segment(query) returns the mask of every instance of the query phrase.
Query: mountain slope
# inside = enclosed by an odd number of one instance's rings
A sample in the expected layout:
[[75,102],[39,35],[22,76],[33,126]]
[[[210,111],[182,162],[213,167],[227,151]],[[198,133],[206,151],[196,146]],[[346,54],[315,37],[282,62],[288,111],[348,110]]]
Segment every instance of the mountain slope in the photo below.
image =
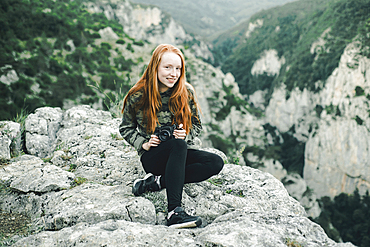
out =
[[[131,77],[138,75],[145,64],[143,57],[149,55],[156,43],[167,42],[177,44],[184,44],[198,55],[209,59],[212,55],[204,43],[185,33],[182,27],[175,23],[172,17],[162,12],[157,8],[148,8],[137,5],[133,6],[127,1],[122,3],[99,1],[86,2],[81,0],[69,1],[5,0],[1,1],[0,38],[0,119],[12,119],[24,110],[31,112],[40,106],[67,107],[76,104],[88,104],[107,109],[107,105],[113,102],[118,103],[118,97],[123,97],[132,83]],[[132,73],[132,66],[141,67]],[[149,22],[148,26],[142,25]]]
[[[359,33],[359,29],[364,28],[370,15],[370,1],[366,0],[356,1],[333,0],[329,1],[316,0],[300,1],[291,3],[255,14],[249,21],[242,24],[215,40],[216,65],[221,65],[224,72],[231,72],[235,77],[243,94],[250,94],[260,89],[269,89],[275,85],[285,84],[290,92],[296,85],[301,89],[306,88],[312,91],[318,90],[323,85],[318,85],[316,81],[324,81],[338,65],[339,59],[346,45]],[[257,61],[263,57],[264,50],[277,50],[276,58],[280,60],[280,66],[276,72],[272,73],[268,71],[252,71],[253,67]]]
[[221,0],[215,0],[197,1],[195,0],[181,1],[161,0],[163,1],[149,0],[130,0],[133,2],[155,5],[172,15],[174,19],[180,23],[188,32],[203,36],[208,40],[212,40],[218,33],[226,31],[242,21],[246,20],[255,13],[263,9],[267,9],[276,6],[281,5],[295,0],[279,0],[275,1],[271,0],[252,0],[247,1],[243,0],[232,0],[227,1]]

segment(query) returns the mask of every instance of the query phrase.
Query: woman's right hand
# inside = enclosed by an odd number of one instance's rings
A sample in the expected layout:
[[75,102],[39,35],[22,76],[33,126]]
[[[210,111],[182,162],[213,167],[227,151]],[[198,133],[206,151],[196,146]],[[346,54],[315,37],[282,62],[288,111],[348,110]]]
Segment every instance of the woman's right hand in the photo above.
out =
[[147,151],[149,151],[151,147],[156,147],[162,142],[159,139],[156,135],[151,135],[151,137],[149,141],[145,143],[142,144],[142,148]]

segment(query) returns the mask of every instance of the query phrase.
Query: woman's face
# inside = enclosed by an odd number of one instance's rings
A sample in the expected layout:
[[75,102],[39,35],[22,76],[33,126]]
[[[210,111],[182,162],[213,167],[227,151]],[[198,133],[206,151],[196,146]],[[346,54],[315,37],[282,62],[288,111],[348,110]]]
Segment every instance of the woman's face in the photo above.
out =
[[179,78],[181,74],[182,62],[180,56],[175,53],[171,52],[165,52],[162,56],[161,61],[158,67],[158,79],[159,83],[158,87],[160,92],[164,92],[171,88],[175,85]]

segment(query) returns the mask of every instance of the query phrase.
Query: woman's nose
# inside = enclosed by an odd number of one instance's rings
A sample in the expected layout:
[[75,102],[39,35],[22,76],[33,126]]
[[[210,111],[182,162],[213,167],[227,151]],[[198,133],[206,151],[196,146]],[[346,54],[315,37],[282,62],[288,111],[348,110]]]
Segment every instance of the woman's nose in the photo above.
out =
[[172,68],[174,69],[171,69],[170,74],[172,75],[176,75],[176,68]]

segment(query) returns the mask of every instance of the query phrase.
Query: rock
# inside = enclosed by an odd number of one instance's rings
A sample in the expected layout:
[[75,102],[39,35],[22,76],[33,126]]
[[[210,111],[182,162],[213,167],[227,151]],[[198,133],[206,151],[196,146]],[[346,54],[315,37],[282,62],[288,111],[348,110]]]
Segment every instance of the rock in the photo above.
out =
[[276,88],[273,93],[265,112],[265,122],[277,128],[282,133],[287,132],[294,126],[295,131],[294,136],[298,140],[302,142],[306,142],[309,135],[310,129],[319,121],[315,109],[317,98],[319,98],[305,88],[302,93],[297,87],[290,94],[289,100],[285,98],[287,93],[284,84],[280,88]]
[[102,38],[102,39],[107,40],[111,40],[115,41],[119,39],[118,35],[113,31],[111,27],[106,27],[106,28],[99,30],[99,33]]
[[13,83],[17,82],[19,79],[19,78],[15,70],[11,70],[9,71],[8,71],[6,75],[1,75],[0,79],[0,83],[1,82],[9,86]]
[[7,136],[1,135],[0,138],[0,159],[10,159],[10,147],[11,141]]
[[279,58],[277,50],[273,49],[269,50],[267,50],[262,53],[260,59],[256,60],[252,67],[251,72],[254,75],[260,75],[265,73],[270,76],[272,76],[279,75],[281,67],[285,64],[285,58],[283,57]]
[[21,127],[19,123],[8,121],[0,121],[0,159],[9,159],[13,156],[17,156],[20,154],[21,150]]
[[24,175],[24,174],[28,174],[31,170],[38,168],[42,168],[44,164],[44,162],[39,158],[34,156],[28,155],[24,155],[17,159],[19,160],[15,160],[10,164],[5,166],[0,169],[0,175],[1,183],[2,183],[8,186],[13,182],[13,180]]
[[44,212],[45,215],[39,225],[45,224],[45,230],[58,230],[83,222],[93,224],[110,219],[137,222],[154,225],[156,222],[156,214],[154,206],[150,201],[142,197],[134,197],[131,193],[131,188],[119,186],[105,186],[97,184],[86,183],[70,190],[55,194],[49,202],[47,207]]
[[27,117],[25,121],[26,139],[26,146],[28,153],[35,155],[42,158],[50,155],[53,150],[54,152],[55,146],[56,134],[60,127],[60,124],[62,120],[62,110],[59,108],[44,107],[36,109],[35,113],[31,114]]
[[320,216],[321,211],[320,207],[317,201],[317,197],[316,194],[314,194],[312,189],[308,187],[306,182],[299,174],[291,173],[282,178],[281,180],[287,190],[292,197],[299,201],[302,206],[304,207],[306,212],[308,216],[312,218],[316,218]]
[[33,169],[29,169],[29,171],[21,176],[14,179],[10,185],[10,188],[17,190],[24,193],[31,192],[40,193],[44,193],[53,191],[57,191],[70,188],[75,176],[73,173],[67,172],[53,165],[47,165],[42,167],[37,167]]
[[[370,59],[359,55],[359,49],[361,48],[357,42],[353,42],[347,46],[342,56],[338,67],[327,80],[325,86],[320,92],[318,105],[322,106],[321,120],[317,123],[317,127],[309,136],[305,150],[305,157],[304,178],[310,188],[312,188],[317,197],[328,196],[332,198],[341,193],[353,193],[354,189],[359,189],[360,194],[363,195],[370,189],[370,169],[367,164],[370,159],[370,154],[369,150],[370,146],[370,119],[369,114],[370,108],[367,97],[370,93],[370,75],[365,72],[370,70]],[[359,95],[355,90],[363,89],[363,93]]]
[[305,154],[305,158],[304,177],[308,186],[314,190],[315,194],[319,197],[328,196],[332,198],[343,192],[351,194],[357,188],[362,196],[370,189],[370,169],[368,165],[370,158],[370,136],[369,132],[365,126],[358,125],[355,120],[338,120],[330,123],[330,125],[324,121],[320,122],[319,129],[311,135],[306,145]]
[[[131,192],[132,181],[144,175],[137,153],[123,140],[117,136],[120,119],[113,118],[108,114],[83,106],[70,109],[63,113],[63,120],[56,135],[56,142],[62,147],[51,154],[53,165],[43,162],[40,158],[30,155],[23,155],[1,168],[0,173],[1,182],[11,190],[0,190],[0,210],[11,212],[26,213],[32,218],[32,228],[35,234],[21,238],[12,246],[101,246],[105,245],[114,246],[156,246],[160,245],[167,246],[286,246],[287,239],[292,239],[308,246],[338,246],[335,242],[329,239],[321,227],[307,219],[304,208],[288,194],[282,183],[270,174],[249,167],[230,164],[226,164],[220,174],[200,183],[185,185],[183,196],[183,205],[187,212],[201,216],[203,220],[202,228],[182,230],[165,227],[166,203],[166,191],[146,193],[139,197],[134,197]],[[74,180],[73,187],[66,186]]]

